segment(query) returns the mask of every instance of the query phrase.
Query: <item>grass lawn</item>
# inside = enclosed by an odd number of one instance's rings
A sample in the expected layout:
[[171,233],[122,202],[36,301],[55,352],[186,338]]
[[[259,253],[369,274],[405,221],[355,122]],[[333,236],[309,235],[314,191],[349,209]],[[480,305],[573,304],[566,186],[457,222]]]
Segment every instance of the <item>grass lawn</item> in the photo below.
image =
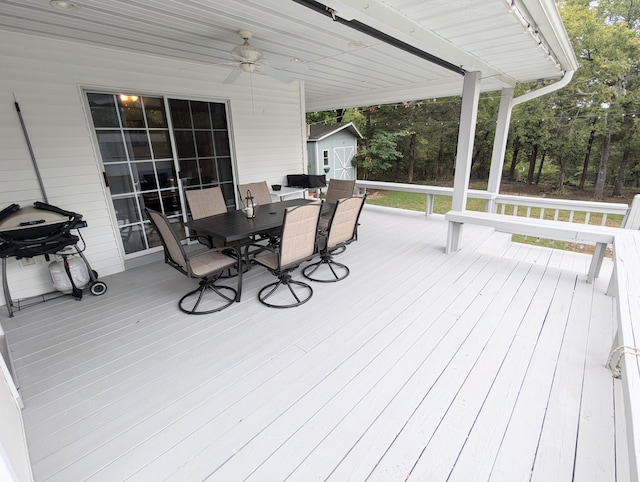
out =
[[[426,208],[426,195],[424,194],[395,191],[376,191],[376,194],[367,199],[367,203],[370,204],[390,207],[406,209],[424,212]],[[439,214],[444,214],[451,209],[451,203],[452,199],[450,196],[434,195],[434,203],[433,212]],[[484,201],[480,199],[468,199],[467,206],[467,210],[484,211],[485,205]]]

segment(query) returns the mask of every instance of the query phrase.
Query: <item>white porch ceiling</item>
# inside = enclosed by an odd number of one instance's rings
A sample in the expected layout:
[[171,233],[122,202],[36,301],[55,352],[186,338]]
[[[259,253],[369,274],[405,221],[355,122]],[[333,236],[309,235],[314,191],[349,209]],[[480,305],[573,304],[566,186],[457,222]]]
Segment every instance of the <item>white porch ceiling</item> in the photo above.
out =
[[541,79],[560,79],[565,71],[575,70],[577,63],[553,0],[533,0],[524,2],[507,0],[322,0],[314,6],[333,8],[338,21],[291,0],[72,0],[79,8],[67,11],[56,10],[45,0],[0,0],[0,29],[216,66],[231,71],[236,65],[229,52],[240,43],[238,29],[249,29],[255,34],[250,43],[263,51],[265,64],[304,82],[307,111],[457,95],[462,92],[462,75],[444,68],[352,28],[348,25],[357,22],[468,71],[482,71],[482,91],[489,91]]

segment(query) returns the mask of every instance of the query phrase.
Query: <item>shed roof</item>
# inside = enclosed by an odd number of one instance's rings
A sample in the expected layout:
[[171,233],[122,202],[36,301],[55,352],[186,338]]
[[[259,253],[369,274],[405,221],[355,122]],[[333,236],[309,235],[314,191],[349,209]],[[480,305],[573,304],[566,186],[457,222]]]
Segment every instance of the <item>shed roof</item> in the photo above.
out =
[[347,123],[321,124],[309,125],[309,134],[308,141],[320,141],[338,132],[345,130],[349,131],[355,136],[362,139],[363,137],[355,125],[351,122]]

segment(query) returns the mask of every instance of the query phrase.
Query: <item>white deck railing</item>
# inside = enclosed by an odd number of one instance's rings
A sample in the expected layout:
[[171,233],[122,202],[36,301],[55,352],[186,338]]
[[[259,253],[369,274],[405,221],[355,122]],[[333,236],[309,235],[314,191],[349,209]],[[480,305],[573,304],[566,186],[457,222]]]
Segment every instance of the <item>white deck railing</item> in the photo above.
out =
[[[495,212],[499,214],[511,214],[517,216],[533,217],[532,215],[540,219],[551,219],[555,221],[564,220],[570,222],[582,222],[586,224],[599,224],[603,226],[608,225],[620,227],[629,207],[626,203],[611,203],[530,197],[498,194],[494,198]],[[611,219],[607,225],[608,215],[619,215],[619,219]]]
[[[571,222],[584,222],[584,224],[596,224],[620,227],[630,207],[625,203],[610,203],[521,196],[497,194],[479,190],[469,189],[467,198],[476,199],[481,199],[485,201],[485,211],[500,214],[566,221]],[[376,181],[356,180],[356,187],[362,189],[375,189],[419,193],[427,195],[425,212],[428,216],[433,213],[434,195],[453,196],[453,188],[447,187]],[[611,215],[621,216],[617,219],[610,219]]]

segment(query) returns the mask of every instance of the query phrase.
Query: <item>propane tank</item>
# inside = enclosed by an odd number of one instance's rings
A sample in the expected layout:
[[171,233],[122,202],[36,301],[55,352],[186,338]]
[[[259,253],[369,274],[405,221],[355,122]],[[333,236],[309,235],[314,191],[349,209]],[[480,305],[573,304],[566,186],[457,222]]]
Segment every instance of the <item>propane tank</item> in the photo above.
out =
[[87,267],[83,260],[77,256],[73,256],[74,251],[63,250],[56,255],[56,260],[49,264],[49,272],[55,289],[66,294],[72,293],[73,289],[71,282],[65,268],[64,263],[65,258],[66,258],[71,276],[75,285],[78,289],[82,289],[89,283],[90,279]]

